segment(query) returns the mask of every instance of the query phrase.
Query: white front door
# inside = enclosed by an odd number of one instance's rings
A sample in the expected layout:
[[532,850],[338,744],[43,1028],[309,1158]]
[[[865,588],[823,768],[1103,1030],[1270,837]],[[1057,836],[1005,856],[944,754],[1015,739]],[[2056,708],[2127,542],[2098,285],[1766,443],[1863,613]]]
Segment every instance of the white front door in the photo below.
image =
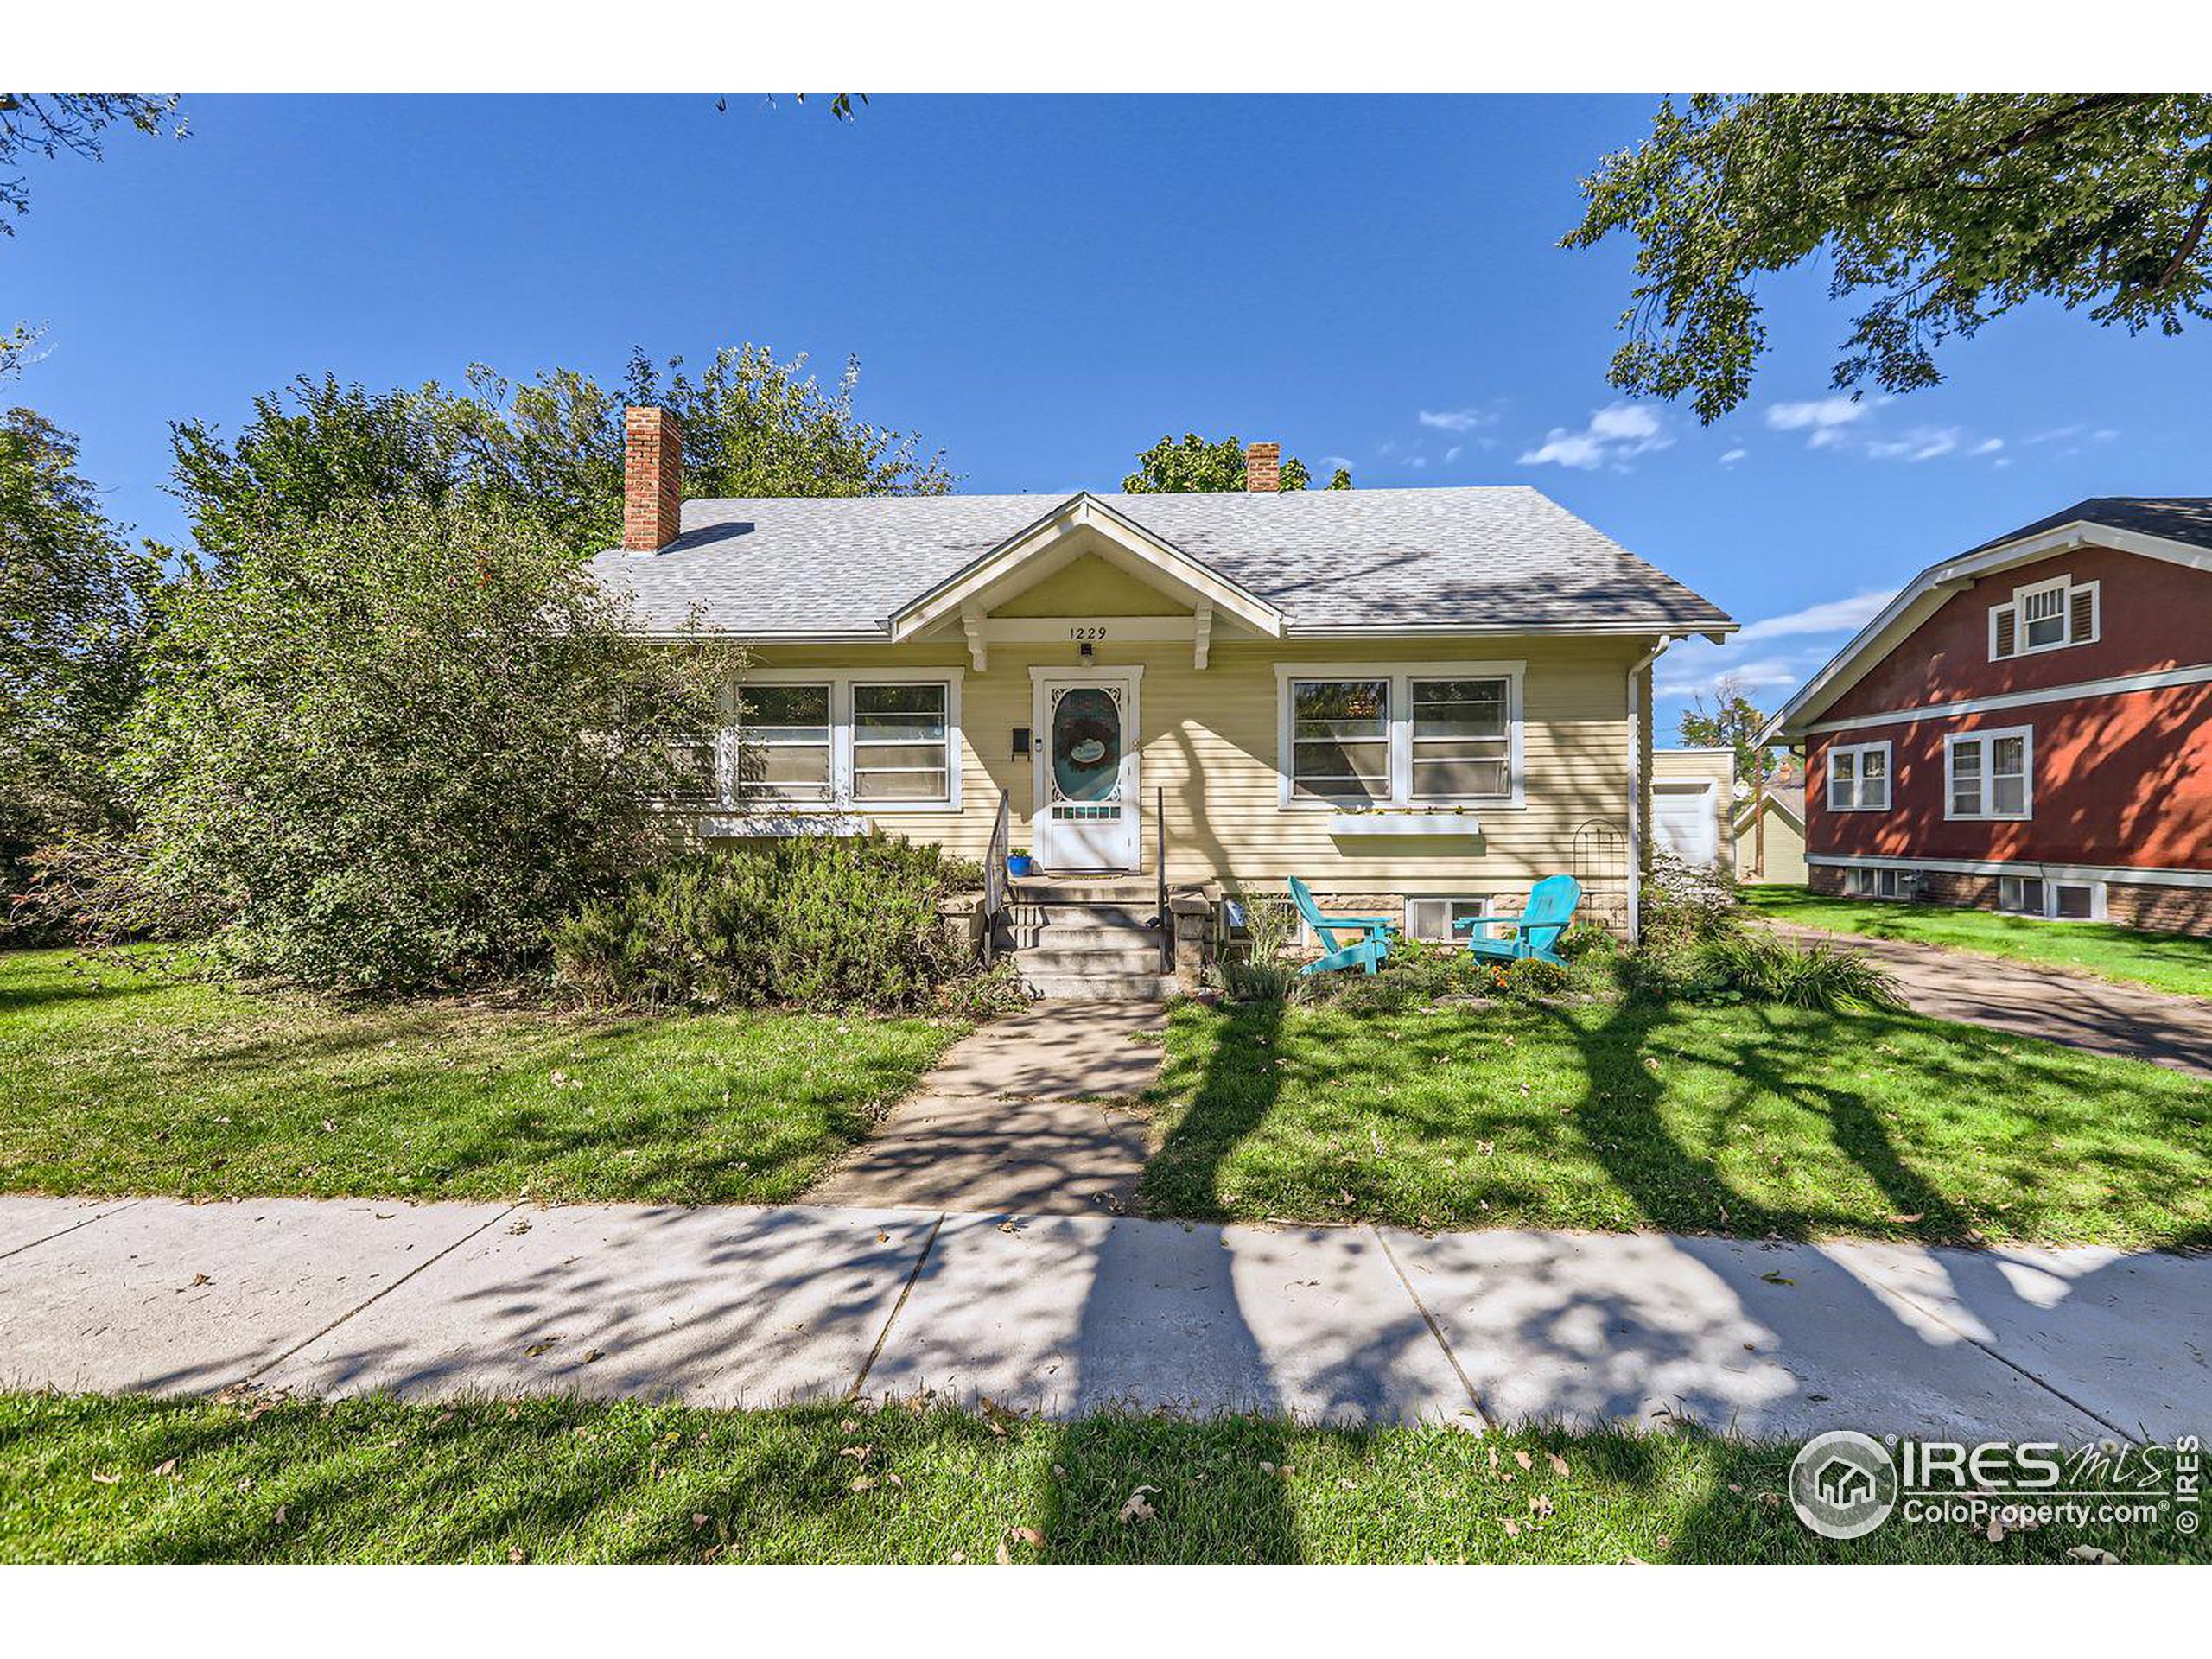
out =
[[1140,866],[1141,807],[1138,773],[1137,672],[1130,671],[1095,670],[1038,675],[1034,690],[1036,744],[1036,808],[1033,820],[1035,857],[1047,871],[1136,870]]

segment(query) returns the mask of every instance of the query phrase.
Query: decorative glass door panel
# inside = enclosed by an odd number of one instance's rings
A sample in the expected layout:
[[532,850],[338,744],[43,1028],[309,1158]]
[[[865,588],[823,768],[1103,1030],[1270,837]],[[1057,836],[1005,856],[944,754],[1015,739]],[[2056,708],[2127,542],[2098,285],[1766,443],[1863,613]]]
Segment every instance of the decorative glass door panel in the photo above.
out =
[[1039,858],[1049,870],[1135,869],[1138,863],[1139,815],[1131,734],[1134,682],[1086,678],[1040,683],[1046,742],[1043,747],[1037,834]]

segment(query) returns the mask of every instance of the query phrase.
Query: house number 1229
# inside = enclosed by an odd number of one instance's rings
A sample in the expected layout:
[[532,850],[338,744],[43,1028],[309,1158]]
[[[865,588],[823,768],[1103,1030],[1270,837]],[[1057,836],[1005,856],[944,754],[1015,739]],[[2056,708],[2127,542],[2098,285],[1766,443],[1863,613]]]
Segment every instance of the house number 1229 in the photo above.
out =
[[1102,626],[1075,626],[1069,628],[1069,637],[1071,640],[1084,641],[1104,640],[1108,636],[1108,629]]

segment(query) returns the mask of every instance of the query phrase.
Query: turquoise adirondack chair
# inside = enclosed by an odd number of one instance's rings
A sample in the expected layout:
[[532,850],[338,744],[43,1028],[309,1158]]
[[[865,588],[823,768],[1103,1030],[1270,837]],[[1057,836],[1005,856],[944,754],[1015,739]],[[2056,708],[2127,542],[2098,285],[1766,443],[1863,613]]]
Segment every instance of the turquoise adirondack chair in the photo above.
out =
[[[1541,879],[1532,889],[1524,912],[1516,915],[1497,915],[1465,918],[1455,924],[1455,928],[1470,930],[1469,950],[1478,957],[1516,960],[1533,958],[1561,964],[1565,962],[1554,947],[1573,918],[1581,893],[1580,883],[1572,876],[1559,874]],[[1511,939],[1494,939],[1484,936],[1487,927],[1510,924],[1516,929]]]
[[[1326,954],[1300,968],[1301,976],[1357,968],[1371,976],[1389,953],[1388,937],[1393,925],[1386,918],[1324,917],[1306,885],[1294,876],[1287,884],[1294,903],[1303,918],[1322,942]],[[1362,934],[1354,944],[1339,944],[1338,932],[1360,929]]]

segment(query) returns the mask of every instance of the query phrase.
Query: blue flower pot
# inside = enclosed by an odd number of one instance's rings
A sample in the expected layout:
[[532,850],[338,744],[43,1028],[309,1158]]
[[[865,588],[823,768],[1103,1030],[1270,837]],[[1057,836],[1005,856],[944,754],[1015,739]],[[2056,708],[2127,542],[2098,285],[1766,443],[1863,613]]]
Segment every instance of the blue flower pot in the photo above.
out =
[[1031,856],[1025,855],[1009,855],[1006,864],[1009,875],[1014,877],[1023,877],[1033,874],[1036,868],[1034,861]]

